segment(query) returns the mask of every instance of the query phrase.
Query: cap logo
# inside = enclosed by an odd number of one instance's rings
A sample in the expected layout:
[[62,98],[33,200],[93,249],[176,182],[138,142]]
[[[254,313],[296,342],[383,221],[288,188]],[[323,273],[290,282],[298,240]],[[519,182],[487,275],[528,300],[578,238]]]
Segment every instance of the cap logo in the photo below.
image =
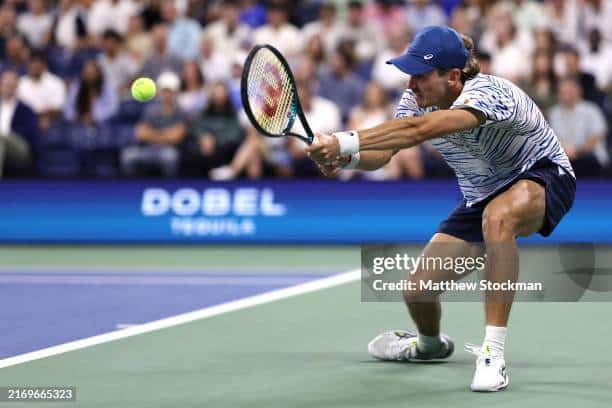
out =
[[428,54],[423,57],[425,60],[429,60],[433,58],[435,56],[432,54]]

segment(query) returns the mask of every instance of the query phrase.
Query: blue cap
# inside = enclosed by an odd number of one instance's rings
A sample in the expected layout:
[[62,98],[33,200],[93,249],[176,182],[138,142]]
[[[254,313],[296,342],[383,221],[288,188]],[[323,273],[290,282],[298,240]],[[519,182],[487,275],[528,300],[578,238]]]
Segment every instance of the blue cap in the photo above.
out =
[[464,68],[469,56],[469,52],[465,47],[464,43],[459,33],[450,27],[444,26],[432,26],[424,28],[417,33],[406,53],[396,58],[387,61],[387,64],[392,64],[397,67],[401,71],[410,75],[421,75],[429,72],[435,69],[441,69]]

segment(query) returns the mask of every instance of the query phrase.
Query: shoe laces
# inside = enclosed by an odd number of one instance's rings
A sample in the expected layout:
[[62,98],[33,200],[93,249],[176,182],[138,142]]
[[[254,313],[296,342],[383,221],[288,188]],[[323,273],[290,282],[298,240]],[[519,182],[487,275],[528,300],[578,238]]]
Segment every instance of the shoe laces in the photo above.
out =
[[477,345],[470,343],[466,343],[464,347],[464,350],[470,353],[475,355],[480,358],[490,358],[492,353],[482,350],[482,346]]
[[398,355],[405,356],[405,358],[414,358],[417,352],[417,342],[416,338],[410,338],[406,339],[403,339],[397,342],[394,346],[397,347]]
[[470,343],[466,343],[464,347],[465,351],[466,351],[477,356],[479,362],[483,361],[487,367],[490,365],[492,360],[496,357],[490,350],[483,350],[483,346],[477,345]]

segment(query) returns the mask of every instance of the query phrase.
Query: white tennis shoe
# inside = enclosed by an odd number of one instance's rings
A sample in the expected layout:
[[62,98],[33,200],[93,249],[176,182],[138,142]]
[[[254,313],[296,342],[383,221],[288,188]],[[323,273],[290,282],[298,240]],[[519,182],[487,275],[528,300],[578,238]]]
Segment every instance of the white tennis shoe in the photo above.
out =
[[396,330],[383,333],[374,338],[368,345],[368,350],[369,354],[378,359],[384,360],[401,361],[421,360],[442,359],[448,358],[454,352],[454,345],[452,341],[448,336],[441,334],[442,343],[440,349],[432,353],[424,353],[417,348],[417,334],[404,330]]
[[509,379],[504,358],[500,355],[496,355],[486,346],[479,346],[471,344],[465,344],[465,350],[477,356],[475,373],[470,388],[472,391],[481,392],[494,392],[504,390],[509,384]]

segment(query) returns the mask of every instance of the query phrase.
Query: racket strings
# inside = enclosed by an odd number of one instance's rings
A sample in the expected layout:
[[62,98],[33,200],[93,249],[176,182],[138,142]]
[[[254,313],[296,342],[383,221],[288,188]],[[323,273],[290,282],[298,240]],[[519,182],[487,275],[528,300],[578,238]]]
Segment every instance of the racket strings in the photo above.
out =
[[289,75],[282,64],[272,52],[266,49],[261,49],[255,56],[251,64],[248,76],[248,99],[255,119],[262,128],[272,134],[281,134],[288,130],[295,112],[293,106],[294,92]]

